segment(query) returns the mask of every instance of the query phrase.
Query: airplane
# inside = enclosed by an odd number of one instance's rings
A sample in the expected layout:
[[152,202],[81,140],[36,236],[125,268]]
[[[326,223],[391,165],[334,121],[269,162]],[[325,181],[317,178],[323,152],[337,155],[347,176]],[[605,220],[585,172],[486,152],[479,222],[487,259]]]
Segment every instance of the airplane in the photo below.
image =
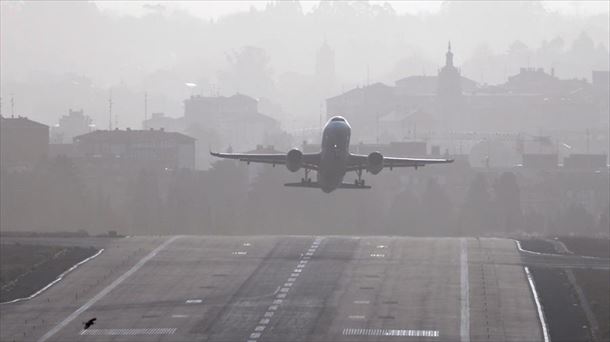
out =
[[[430,159],[385,157],[379,152],[373,152],[367,155],[349,153],[351,127],[345,118],[341,116],[333,116],[326,124],[323,130],[321,151],[317,153],[304,153],[295,148],[286,153],[262,154],[218,153],[210,151],[211,155],[216,157],[239,160],[248,163],[263,163],[275,165],[285,165],[289,171],[296,172],[303,167],[305,175],[300,182],[283,184],[289,187],[319,188],[327,194],[339,188],[346,189],[371,189],[362,178],[363,169],[374,175],[378,174],[383,168],[410,167],[418,168],[430,164],[452,163],[453,159]],[[352,183],[343,183],[345,173],[355,171],[358,178]],[[317,172],[317,181],[312,181],[308,173],[313,170]]]

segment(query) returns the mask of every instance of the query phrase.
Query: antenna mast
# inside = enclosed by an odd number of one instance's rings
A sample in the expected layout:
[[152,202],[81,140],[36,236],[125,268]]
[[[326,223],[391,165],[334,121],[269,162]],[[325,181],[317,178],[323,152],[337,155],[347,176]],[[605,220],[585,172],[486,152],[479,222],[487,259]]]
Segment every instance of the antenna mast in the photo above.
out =
[[15,115],[14,108],[14,94],[11,94],[11,115],[14,119],[14,113]]
[[[148,95],[146,91],[144,94],[144,121],[148,120],[147,119],[147,109]],[[143,125],[144,127],[144,124]]]
[[112,104],[113,106],[112,97],[112,91],[110,90],[108,102],[109,106],[109,127],[108,125],[110,132],[112,129]]

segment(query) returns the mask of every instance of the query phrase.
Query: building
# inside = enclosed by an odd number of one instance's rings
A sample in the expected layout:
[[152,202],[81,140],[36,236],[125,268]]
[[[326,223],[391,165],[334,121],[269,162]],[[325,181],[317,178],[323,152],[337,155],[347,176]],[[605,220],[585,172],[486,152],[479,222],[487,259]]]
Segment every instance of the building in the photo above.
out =
[[[438,76],[410,76],[397,80],[394,87],[378,83],[363,88],[359,87],[327,99],[327,116],[344,115],[353,125],[352,140],[357,141],[385,143],[391,141],[412,139],[415,134],[453,153],[467,153],[468,149],[462,150],[463,146],[472,145],[472,141],[463,141],[453,137],[470,134],[504,134],[547,135],[563,139],[570,137],[570,141],[562,141],[582,152],[591,149],[592,153],[608,154],[608,130],[598,131],[597,127],[608,127],[608,72],[594,71],[592,84],[583,79],[558,79],[552,69],[548,72],[541,68],[522,68],[517,74],[510,77],[502,85],[481,85],[461,75],[461,70],[454,64],[454,54],[450,44],[445,57],[445,64],[438,72]],[[575,132],[578,136],[572,140],[571,135]]]
[[315,82],[320,91],[326,95],[335,87],[335,55],[333,50],[325,41],[317,51],[315,69]]
[[76,153],[82,161],[93,166],[98,165],[105,167],[112,167],[136,169],[147,168],[162,170],[193,169],[195,165],[195,139],[184,134],[175,132],[167,132],[163,130],[133,130],[129,129],[123,130],[116,129],[111,131],[105,130],[99,130],[75,137],[74,142]]
[[27,170],[33,168],[35,164],[47,158],[49,146],[49,127],[41,123],[33,121],[21,116],[17,117],[5,118],[0,116],[0,167],[5,170]]
[[258,101],[248,96],[238,93],[229,97],[221,96],[214,97],[192,96],[185,101],[185,113],[184,117],[185,131],[198,138],[203,138],[213,132],[217,137],[216,141],[211,142],[217,147],[222,148],[230,145],[234,150],[248,150],[260,143],[264,143],[267,136],[279,133],[279,123],[271,117],[258,112]]
[[159,130],[163,129],[167,131],[178,132],[184,132],[185,128],[185,122],[184,117],[176,118],[171,117],[167,116],[163,113],[152,113],[151,118],[143,121],[143,128],[146,130],[154,129],[155,130]]
[[81,135],[91,131],[94,127],[92,120],[89,116],[85,115],[83,110],[75,110],[69,109],[68,115],[63,115],[59,120],[58,124],[51,128],[51,139],[54,144],[61,144],[70,143],[75,136]]
[[382,83],[376,83],[365,87],[359,87],[346,92],[340,95],[327,99],[327,118],[329,119],[335,115],[342,115],[349,121],[352,126],[352,135],[355,141],[366,140],[369,142],[374,141],[378,141],[378,127],[380,118],[394,109],[398,106],[393,88]]

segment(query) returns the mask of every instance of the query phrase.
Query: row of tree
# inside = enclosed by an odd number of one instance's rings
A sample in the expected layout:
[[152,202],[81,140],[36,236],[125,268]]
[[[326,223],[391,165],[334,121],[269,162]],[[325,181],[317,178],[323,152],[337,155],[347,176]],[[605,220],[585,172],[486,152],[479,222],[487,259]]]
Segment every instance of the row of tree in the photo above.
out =
[[450,172],[440,168],[422,172],[388,172],[367,179],[373,186],[372,190],[339,190],[327,195],[315,190],[282,187],[283,182],[293,181],[296,176],[279,167],[248,168],[233,161],[219,161],[208,171],[184,170],[170,173],[143,170],[126,177],[114,175],[98,178],[87,175],[69,159],[62,158],[42,163],[34,171],[17,173],[1,172],[1,206],[2,230],[35,231],[68,231],[85,230],[98,235],[112,229],[124,234],[322,234],[444,236],[470,236],[509,235],[521,233],[594,235],[608,233],[608,210],[607,177],[591,182],[579,182],[582,193],[590,194],[595,187],[599,192],[595,207],[576,197],[574,187],[564,192],[561,188],[562,180],[550,185],[553,191],[544,192],[545,187],[526,186],[526,195],[522,194],[523,185],[529,181],[521,175],[510,172],[495,174],[475,173],[469,170],[460,173]]

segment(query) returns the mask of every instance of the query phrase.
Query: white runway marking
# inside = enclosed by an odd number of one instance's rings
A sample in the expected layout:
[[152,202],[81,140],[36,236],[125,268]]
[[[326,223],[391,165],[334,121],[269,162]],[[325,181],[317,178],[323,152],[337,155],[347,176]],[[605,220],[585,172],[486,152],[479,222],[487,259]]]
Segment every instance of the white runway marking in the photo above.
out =
[[247,252],[243,251],[236,251],[231,254],[235,255],[247,255]]
[[105,296],[130,276],[137,271],[147,262],[155,256],[168,245],[175,240],[182,236],[174,236],[164,242],[143,258],[131,268],[97,294],[82,306],[71,314],[41,337],[37,342],[43,342],[47,340],[76,318],[94,304]]
[[468,248],[466,239],[461,239],[461,249],[460,274],[461,294],[460,298],[461,306],[461,311],[460,318],[461,320],[460,329],[461,342],[470,342],[470,337],[469,294],[468,258]]
[[121,336],[144,335],[170,335],[174,334],[177,328],[141,328],[139,329],[89,329],[81,331],[80,335],[92,335],[115,336]]
[[101,248],[97,253],[81,261],[59,275],[56,279],[39,290],[33,294],[27,297],[22,298],[18,298],[7,302],[0,303],[0,305],[13,303],[31,299],[37,296],[58,282],[62,280],[64,276],[71,272],[81,265],[98,256],[105,250]]
[[524,269],[534,298],[537,309],[538,315],[542,328],[543,337],[545,342],[549,342],[550,340],[548,333],[547,326],[545,319],[544,312],[543,312],[541,303],[540,303],[535,284],[528,267],[525,265]]
[[385,336],[408,337],[439,337],[440,335],[439,331],[435,330],[410,330],[388,329],[367,329],[351,328],[347,328],[343,330],[343,336]]
[[292,272],[287,280],[281,288],[279,293],[274,297],[277,298],[273,301],[273,305],[269,306],[263,317],[250,335],[248,342],[254,342],[261,337],[261,333],[270,322],[271,317],[273,317],[275,311],[277,311],[282,303],[283,299],[287,297],[287,294],[297,278],[306,267],[309,259],[312,257],[323,238],[317,237],[307,251],[305,257],[302,253],[296,268]]
[[188,315],[180,314],[175,314],[171,316],[173,317],[171,318],[185,318],[189,317]]
[[354,301],[354,304],[370,304],[370,301],[368,300],[358,300]]
[[373,253],[369,255],[372,257],[377,257],[381,258],[385,257],[385,254],[384,254]]
[[189,299],[184,303],[189,304],[193,304],[202,303],[202,300],[200,299]]
[[354,320],[364,320],[365,318],[365,316],[363,315],[352,315],[348,316],[349,319]]

